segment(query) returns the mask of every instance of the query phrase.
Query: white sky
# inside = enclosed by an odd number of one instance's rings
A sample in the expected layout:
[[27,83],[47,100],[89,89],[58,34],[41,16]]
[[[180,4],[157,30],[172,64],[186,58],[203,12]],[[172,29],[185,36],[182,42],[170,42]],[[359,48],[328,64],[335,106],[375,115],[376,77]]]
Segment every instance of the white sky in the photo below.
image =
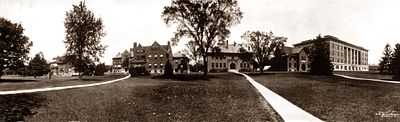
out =
[[[291,46],[296,43],[309,39],[315,38],[318,34],[325,35],[329,34],[356,45],[362,46],[369,50],[369,63],[374,64],[378,63],[385,44],[388,43],[393,47],[395,43],[400,43],[399,29],[400,27],[400,0],[238,0],[240,8],[244,13],[244,17],[240,24],[231,28],[230,43],[243,41],[240,37],[245,31],[249,30],[272,31],[276,35],[288,37],[288,41],[286,45]],[[96,17],[100,17],[104,20],[105,30],[108,34],[102,40],[102,44],[109,45],[101,61],[111,65],[111,58],[120,52],[133,47],[133,42],[138,42],[144,45],[150,45],[156,40],[161,44],[166,44],[169,39],[173,36],[174,27],[167,27],[161,18],[161,14],[163,7],[170,4],[170,0],[86,0],[88,8],[94,12]],[[72,9],[72,4],[78,4],[80,0],[0,0],[0,16],[7,18],[13,22],[20,23],[25,29],[25,33],[33,43],[30,56],[42,51],[46,59],[50,60],[54,57],[63,55],[65,52],[65,46],[63,42],[65,38],[64,27],[65,12]],[[173,47],[174,52],[181,50],[185,46],[181,42],[177,47]]]

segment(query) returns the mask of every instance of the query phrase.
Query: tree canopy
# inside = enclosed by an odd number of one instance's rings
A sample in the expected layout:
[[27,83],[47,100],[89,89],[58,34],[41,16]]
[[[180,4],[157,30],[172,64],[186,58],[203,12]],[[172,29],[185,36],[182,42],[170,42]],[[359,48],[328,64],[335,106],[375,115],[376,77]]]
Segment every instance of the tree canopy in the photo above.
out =
[[24,35],[23,31],[24,31],[22,25],[17,23],[13,23],[5,18],[1,17],[0,18],[0,78],[3,74],[3,70],[7,68],[11,70],[17,70],[24,66],[24,64],[27,60],[28,58],[27,54],[28,54],[32,45],[32,42],[30,42],[28,37]]
[[[162,17],[165,23],[169,25],[177,24],[177,29],[171,41],[174,43],[178,42],[182,37],[186,37],[192,39],[199,51],[199,55],[203,56],[203,63],[207,65],[207,53],[211,47],[215,46],[215,43],[223,41],[227,38],[230,33],[228,28],[236,24],[240,23],[242,17],[242,13],[239,8],[236,0],[173,0],[170,6],[166,6],[162,13]],[[207,75],[207,69],[204,70],[204,75]]]
[[329,49],[329,43],[326,43],[325,38],[322,38],[320,35],[315,38],[317,39],[313,39],[314,43],[314,45],[312,46],[309,59],[310,59],[310,68],[311,68],[309,72],[312,74],[319,75],[332,75],[333,71],[333,64],[331,63]]
[[392,59],[390,64],[390,68],[392,72],[394,75],[394,79],[400,79],[400,44],[398,44],[400,43],[396,44],[394,50],[392,54]]
[[384,50],[382,58],[380,61],[379,66],[379,72],[382,73],[388,73],[392,72],[390,70],[390,65],[392,58],[392,54],[393,52],[389,44],[386,44]]
[[285,37],[274,36],[272,32],[251,31],[246,31],[242,36],[243,39],[247,41],[251,48],[253,53],[253,57],[261,73],[263,73],[264,68],[267,64],[274,56],[276,50],[280,48],[283,48],[284,44],[287,40],[287,38]]
[[37,76],[43,76],[43,75],[48,73],[50,70],[49,68],[50,66],[44,58],[42,54],[41,53],[37,53],[39,54],[36,54],[34,58],[29,62],[28,68],[30,75],[32,75],[36,77]]
[[66,40],[65,42],[67,50],[66,55],[68,63],[70,63],[79,74],[79,78],[81,78],[83,73],[88,68],[88,64],[92,64],[99,61],[99,57],[101,57],[107,47],[100,44],[101,38],[105,36],[106,32],[104,31],[104,27],[103,22],[101,18],[95,18],[93,12],[86,7],[85,2],[80,2],[80,5],[73,5],[73,9],[68,12],[66,12],[66,16],[65,20],[64,25],[66,29]]

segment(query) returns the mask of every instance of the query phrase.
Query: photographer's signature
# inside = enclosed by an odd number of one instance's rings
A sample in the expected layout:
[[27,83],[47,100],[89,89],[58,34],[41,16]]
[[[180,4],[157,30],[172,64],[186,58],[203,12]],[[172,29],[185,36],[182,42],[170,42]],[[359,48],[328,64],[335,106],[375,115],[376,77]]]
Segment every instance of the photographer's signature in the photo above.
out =
[[400,113],[396,112],[398,111],[391,110],[387,110],[389,111],[379,111],[376,113],[374,114],[378,116],[391,118],[392,117],[400,117]]

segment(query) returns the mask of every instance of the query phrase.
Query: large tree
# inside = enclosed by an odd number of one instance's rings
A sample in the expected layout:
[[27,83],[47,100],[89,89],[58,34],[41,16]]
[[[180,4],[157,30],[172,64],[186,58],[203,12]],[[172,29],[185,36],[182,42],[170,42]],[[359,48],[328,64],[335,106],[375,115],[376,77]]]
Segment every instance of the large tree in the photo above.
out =
[[50,70],[50,66],[44,58],[42,53],[37,53],[39,54],[36,54],[34,58],[29,62],[28,68],[30,75],[33,75],[35,79],[36,77],[37,76],[43,76],[43,75],[48,73]]
[[27,53],[28,55],[31,45],[32,47],[32,42],[30,42],[28,37],[24,35],[23,30],[24,32],[24,30],[21,24],[17,23],[13,23],[10,21],[2,17],[0,17],[0,78],[3,74],[3,70],[7,68],[14,71],[19,69],[24,66],[24,61],[25,63],[28,58]]
[[332,75],[333,73],[333,65],[331,62],[330,57],[329,43],[327,43],[326,39],[321,37],[320,35],[313,40],[314,44],[311,49],[310,52],[310,68],[311,68],[309,72],[312,74],[319,75]]
[[88,68],[88,64],[92,64],[99,61],[99,57],[101,57],[104,52],[106,47],[100,44],[101,38],[105,36],[106,32],[105,34],[102,18],[95,18],[93,12],[86,7],[85,2],[80,2],[80,5],[73,5],[73,9],[68,12],[66,12],[66,16],[65,20],[64,25],[66,29],[66,40],[65,42],[67,50],[66,55],[68,63],[72,64],[75,70],[75,71],[79,73],[79,79],[81,79],[83,73]]
[[188,43],[186,45],[187,49],[184,49],[183,52],[184,53],[188,55],[188,59],[189,57],[192,61],[193,59],[195,63],[198,63],[199,61],[199,52],[198,47],[194,41],[188,41]]
[[390,68],[394,76],[394,79],[400,79],[400,44],[396,44],[394,50],[394,52],[392,54],[392,59],[390,64]]
[[392,72],[390,70],[390,65],[392,57],[392,54],[393,52],[389,44],[386,44],[384,50],[382,58],[380,61],[379,65],[379,69],[380,73],[388,73]]
[[[230,33],[228,28],[236,24],[240,23],[242,17],[242,13],[239,8],[236,0],[173,0],[170,6],[166,6],[162,13],[162,17],[165,23],[169,25],[173,24],[177,24],[177,29],[171,42],[178,42],[182,37],[186,37],[192,40],[195,44],[199,51],[199,55],[201,55],[203,59],[203,63],[207,66],[207,52],[218,42],[223,42],[227,38]],[[206,77],[207,73],[207,67],[205,67],[204,74]]]
[[259,68],[261,73],[263,73],[263,70],[267,63],[271,61],[271,57],[272,59],[274,57],[274,53],[277,49],[282,48],[283,48],[284,44],[287,40],[287,38],[285,37],[274,36],[272,32],[251,31],[250,31],[246,31],[242,36],[243,39],[247,41],[247,42],[250,46],[252,48],[253,54],[254,59],[257,64],[258,68]]

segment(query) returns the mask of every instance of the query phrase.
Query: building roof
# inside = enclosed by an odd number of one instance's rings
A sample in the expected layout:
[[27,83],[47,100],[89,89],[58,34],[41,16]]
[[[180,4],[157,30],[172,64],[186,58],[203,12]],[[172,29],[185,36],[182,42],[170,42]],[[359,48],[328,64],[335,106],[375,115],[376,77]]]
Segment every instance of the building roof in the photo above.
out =
[[[358,48],[362,50],[368,51],[368,50],[360,46],[357,46],[355,45],[341,40],[336,37],[329,35],[325,35],[323,38],[328,40],[337,42],[352,46]],[[314,43],[315,40],[311,39],[313,40],[308,40],[300,42],[301,43],[294,44],[294,46],[304,45],[312,43]]]
[[187,57],[185,54],[180,51],[178,51],[178,52],[173,54],[173,57],[178,57],[176,58],[183,57]]
[[68,63],[66,61],[66,57],[64,56],[58,56],[53,58],[53,63],[62,64]]
[[147,52],[149,52],[150,51],[152,47],[162,47],[160,48],[167,52],[169,52],[171,50],[170,47],[169,43],[168,41],[168,45],[160,45],[157,41],[153,41],[155,42],[150,46],[141,46],[140,42],[139,45],[137,48],[142,48]]
[[[249,51],[248,47],[246,50],[245,46],[241,45],[243,44],[238,44],[234,43],[236,44],[221,45],[215,46],[221,49],[221,53],[240,53],[240,48],[242,48],[246,51]],[[211,50],[207,51],[210,53],[213,51]]]

